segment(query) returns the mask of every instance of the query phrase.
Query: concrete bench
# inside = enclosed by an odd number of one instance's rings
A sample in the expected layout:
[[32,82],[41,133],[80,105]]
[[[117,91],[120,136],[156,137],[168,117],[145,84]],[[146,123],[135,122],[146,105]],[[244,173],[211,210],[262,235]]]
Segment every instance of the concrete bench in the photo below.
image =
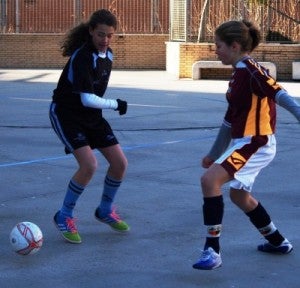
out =
[[300,78],[300,60],[295,60],[297,61],[293,61],[292,64],[292,79],[297,80],[299,80]]
[[[232,69],[232,66],[230,65],[225,65],[220,61],[196,61],[192,66],[192,79],[195,80],[201,79],[201,69]],[[275,64],[271,62],[259,62],[259,64],[260,64],[269,70],[271,76],[275,79],[276,79],[277,73]]]

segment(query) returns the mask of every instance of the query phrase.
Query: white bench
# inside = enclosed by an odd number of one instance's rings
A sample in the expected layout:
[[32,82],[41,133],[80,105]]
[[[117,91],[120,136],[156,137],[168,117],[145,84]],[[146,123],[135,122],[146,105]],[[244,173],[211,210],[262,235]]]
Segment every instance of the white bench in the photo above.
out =
[[293,61],[292,64],[292,77],[295,81],[296,79],[299,80],[300,78],[300,60],[295,60],[297,61]]
[[[201,79],[201,69],[232,69],[232,66],[230,65],[225,65],[220,61],[196,61],[192,66],[192,79],[195,80]],[[275,79],[276,79],[277,73],[275,64],[271,62],[259,62],[259,64],[260,64],[269,70],[270,75]]]

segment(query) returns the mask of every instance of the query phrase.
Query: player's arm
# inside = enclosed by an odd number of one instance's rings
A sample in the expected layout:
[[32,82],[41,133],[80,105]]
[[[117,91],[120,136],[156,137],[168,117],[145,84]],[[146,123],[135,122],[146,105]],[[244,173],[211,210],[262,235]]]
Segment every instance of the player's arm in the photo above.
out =
[[284,90],[283,89],[279,91],[278,91],[275,97],[275,100],[277,104],[285,109],[295,116],[295,117],[300,123],[300,106],[297,101]]
[[105,99],[94,94],[90,93],[88,93],[80,92],[80,96],[83,106],[91,108],[102,109],[112,109],[119,112],[120,115],[126,114],[127,110],[127,102],[119,99],[116,100],[112,99]]
[[300,105],[295,101],[293,97],[288,94],[287,91],[282,88],[273,78],[263,75],[256,73],[252,78],[251,86],[256,95],[263,97],[267,95],[276,101],[277,104],[285,109],[295,116],[295,117],[300,123]]
[[231,126],[229,122],[227,122],[224,118],[224,120],[219,130],[218,134],[212,147],[207,155],[202,160],[202,167],[204,168],[208,168],[214,161],[220,157],[227,148],[231,140]]
[[207,156],[214,160],[218,159],[223,153],[227,148],[231,140],[231,125],[225,120],[224,120],[220,128],[217,136],[214,143]]

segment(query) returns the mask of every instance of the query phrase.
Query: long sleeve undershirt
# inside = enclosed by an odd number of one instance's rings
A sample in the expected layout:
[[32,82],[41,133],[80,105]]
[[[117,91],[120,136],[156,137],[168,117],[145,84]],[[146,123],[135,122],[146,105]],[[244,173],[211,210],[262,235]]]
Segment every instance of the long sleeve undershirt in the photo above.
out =
[[295,99],[291,96],[284,90],[281,90],[276,94],[275,99],[276,103],[288,111],[292,114],[293,114],[296,119],[300,122],[300,106]]
[[118,108],[118,103],[116,100],[112,99],[105,99],[97,96],[97,95],[90,93],[86,93],[80,92],[81,101],[83,105],[83,106],[92,108],[101,109],[114,109],[114,110]]

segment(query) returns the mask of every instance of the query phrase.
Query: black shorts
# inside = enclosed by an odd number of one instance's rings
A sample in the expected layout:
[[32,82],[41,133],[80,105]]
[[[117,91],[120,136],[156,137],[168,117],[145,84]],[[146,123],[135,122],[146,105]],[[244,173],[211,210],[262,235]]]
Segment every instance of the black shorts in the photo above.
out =
[[119,143],[108,122],[102,117],[100,113],[96,115],[92,113],[86,113],[85,115],[81,115],[72,111],[60,107],[55,103],[51,103],[50,108],[49,115],[53,129],[59,138],[65,146],[65,153],[71,153],[77,149],[85,146],[89,146],[93,149],[98,148],[103,148],[115,145]]

